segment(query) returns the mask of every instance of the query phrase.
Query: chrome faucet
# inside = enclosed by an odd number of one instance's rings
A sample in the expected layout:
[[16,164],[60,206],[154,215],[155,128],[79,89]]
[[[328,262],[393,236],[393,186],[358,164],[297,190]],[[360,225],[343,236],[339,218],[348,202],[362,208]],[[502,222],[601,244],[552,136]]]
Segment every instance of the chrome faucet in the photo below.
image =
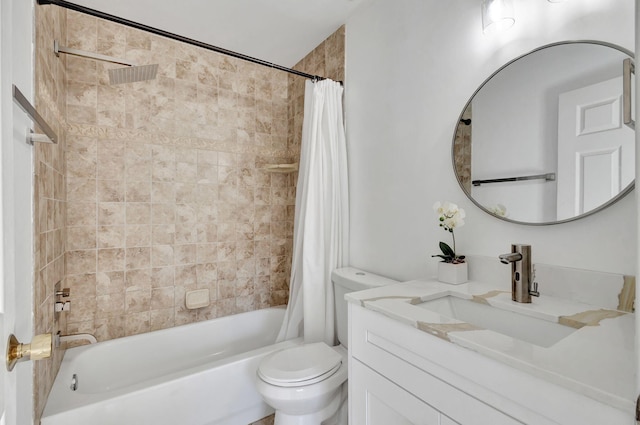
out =
[[503,254],[498,257],[501,262],[505,264],[511,264],[512,268],[512,300],[521,303],[531,303],[531,296],[540,296],[537,287],[537,283],[533,281],[533,291],[532,288],[532,275],[531,252],[531,246],[522,244],[511,244],[511,253]]

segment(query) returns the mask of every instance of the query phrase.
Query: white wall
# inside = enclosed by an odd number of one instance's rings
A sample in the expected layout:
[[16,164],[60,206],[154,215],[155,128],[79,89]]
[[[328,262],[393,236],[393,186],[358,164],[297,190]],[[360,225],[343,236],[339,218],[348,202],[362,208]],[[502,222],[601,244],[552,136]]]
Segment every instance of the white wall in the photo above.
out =
[[438,227],[431,206],[436,200],[451,200],[466,209],[466,225],[455,232],[460,253],[493,256],[509,251],[511,243],[531,243],[535,262],[595,270],[635,274],[636,244],[636,209],[633,194],[600,213],[574,222],[551,226],[526,226],[504,222],[482,212],[469,201],[459,187],[452,170],[450,153],[452,136],[459,114],[472,93],[495,70],[510,60],[541,45],[564,40],[589,39],[607,41],[634,51],[634,3],[627,0],[576,0],[555,4],[544,1],[516,1],[517,22],[508,32],[486,37],[481,32],[480,2],[476,0],[375,0],[347,22],[347,50],[346,109],[351,201],[351,265],[399,279],[409,279],[435,275],[436,261],[429,256],[437,253],[439,240],[450,242],[449,236]]

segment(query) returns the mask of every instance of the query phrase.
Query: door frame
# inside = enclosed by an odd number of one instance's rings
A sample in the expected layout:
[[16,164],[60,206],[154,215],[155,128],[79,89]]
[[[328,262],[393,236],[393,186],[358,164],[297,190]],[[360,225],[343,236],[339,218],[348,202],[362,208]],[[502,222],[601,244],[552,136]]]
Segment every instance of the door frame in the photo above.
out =
[[[637,228],[636,247],[636,287],[635,306],[636,312],[635,317],[636,321],[635,350],[635,362],[636,392],[635,396],[637,397],[640,404],[640,294],[637,283],[640,276],[640,224]],[[636,128],[635,138],[636,142],[636,151],[635,174],[636,188],[635,192],[636,208],[636,222],[638,222],[638,213],[640,213],[640,197],[638,183],[640,163],[640,153],[638,148],[640,141],[640,128]],[[635,58],[640,58],[640,0],[636,0],[635,5]],[[640,100],[640,79],[639,72],[635,72],[635,98]],[[640,115],[637,107],[634,113],[636,123],[640,123]],[[636,417],[637,424],[640,424],[640,418]],[[635,105],[640,105],[637,101]]]
[[[0,343],[0,350],[5,358],[7,333],[13,332],[21,342],[29,342],[33,335],[33,254],[33,148],[26,143],[26,131],[34,126],[22,111],[13,103],[12,84],[16,84],[27,98],[33,99],[34,73],[34,2],[19,0],[1,0],[0,5],[0,157],[0,185],[2,208],[0,213],[2,242],[0,250],[0,273],[2,281],[3,303],[3,337]],[[9,425],[33,423],[33,366],[31,361],[17,364],[13,371],[4,375],[3,389],[6,413],[4,424]]]

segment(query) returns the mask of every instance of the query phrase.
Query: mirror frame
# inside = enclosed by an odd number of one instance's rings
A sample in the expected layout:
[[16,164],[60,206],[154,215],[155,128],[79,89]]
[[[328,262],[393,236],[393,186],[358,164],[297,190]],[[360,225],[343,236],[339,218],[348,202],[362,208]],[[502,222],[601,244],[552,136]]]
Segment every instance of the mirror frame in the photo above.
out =
[[603,210],[617,202],[631,192],[635,187],[635,179],[615,196],[605,203],[585,213],[569,218],[561,220],[544,222],[528,222],[515,220],[495,214],[475,200],[465,188],[456,168],[455,159],[455,141],[457,132],[464,114],[476,95],[494,76],[513,63],[525,57],[544,49],[560,45],[575,44],[591,44],[598,45],[615,49],[625,54],[635,61],[634,53],[627,49],[612,43],[594,40],[570,40],[566,41],[556,42],[541,46],[519,56],[509,61],[500,67],[482,82],[482,83],[473,93],[465,104],[456,122],[451,145],[451,155],[452,167],[457,181],[460,187],[467,197],[470,200],[479,208],[486,213],[494,217],[507,222],[524,225],[537,226],[554,225],[574,221],[594,214]]

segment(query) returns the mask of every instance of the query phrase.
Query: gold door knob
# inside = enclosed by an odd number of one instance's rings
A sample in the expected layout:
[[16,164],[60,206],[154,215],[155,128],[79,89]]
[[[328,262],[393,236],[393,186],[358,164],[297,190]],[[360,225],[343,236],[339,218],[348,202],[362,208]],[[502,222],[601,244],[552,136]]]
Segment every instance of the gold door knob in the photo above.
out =
[[7,343],[6,366],[8,371],[12,371],[16,363],[23,360],[40,360],[51,356],[52,348],[52,335],[48,334],[35,335],[30,344],[24,344],[19,342],[13,334],[10,335]]

